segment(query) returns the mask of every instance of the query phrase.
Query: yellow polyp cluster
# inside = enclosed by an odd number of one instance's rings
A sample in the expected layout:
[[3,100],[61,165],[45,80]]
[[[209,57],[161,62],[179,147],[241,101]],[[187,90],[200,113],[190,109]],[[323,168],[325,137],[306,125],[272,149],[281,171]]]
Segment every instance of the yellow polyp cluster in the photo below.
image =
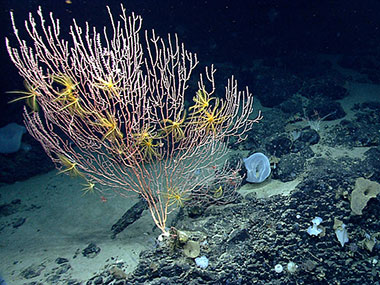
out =
[[36,91],[39,87],[34,87],[30,85],[27,81],[24,81],[24,84],[26,91],[10,91],[6,93],[21,94],[26,95],[12,100],[7,103],[11,103],[16,102],[22,100],[24,100],[25,98],[27,106],[33,111],[31,112],[38,112],[39,110],[38,102],[37,101],[37,97],[41,95]]
[[72,112],[82,117],[83,116],[88,113],[80,104],[80,97],[76,87],[77,87],[78,83],[74,83],[70,77],[64,74],[54,75],[53,74],[52,78],[54,82],[65,87],[57,92],[58,96],[54,101],[60,102],[62,106],[58,111],[62,111],[68,108]]

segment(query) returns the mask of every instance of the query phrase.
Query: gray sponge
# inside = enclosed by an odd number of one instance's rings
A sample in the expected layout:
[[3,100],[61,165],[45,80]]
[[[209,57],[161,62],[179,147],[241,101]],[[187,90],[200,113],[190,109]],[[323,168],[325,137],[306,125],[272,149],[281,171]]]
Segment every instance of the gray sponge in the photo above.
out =
[[0,153],[4,154],[17,152],[20,149],[22,136],[26,131],[25,127],[17,124],[15,123],[10,123],[4,127],[0,128]]

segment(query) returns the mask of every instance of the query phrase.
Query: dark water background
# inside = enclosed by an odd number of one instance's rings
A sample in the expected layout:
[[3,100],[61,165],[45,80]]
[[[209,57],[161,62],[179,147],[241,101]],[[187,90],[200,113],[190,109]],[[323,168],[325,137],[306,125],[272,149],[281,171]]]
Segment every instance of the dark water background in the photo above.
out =
[[[168,33],[178,33],[180,38],[189,50],[197,53],[201,63],[205,64],[227,62],[238,68],[242,66],[249,66],[254,59],[309,53],[320,53],[354,55],[365,54],[379,55],[380,11],[380,1],[372,0],[304,1],[300,0],[284,1],[279,0],[223,1],[178,1],[130,0],[123,2],[128,11],[132,11],[143,16],[143,29],[155,29],[158,34],[164,36]],[[100,29],[105,25],[109,26],[109,18],[105,6],[109,5],[116,16],[120,11],[120,1],[74,0],[69,4],[62,0],[37,1],[33,0],[2,0],[0,8],[0,58],[1,62],[0,73],[0,127],[12,121],[22,122],[22,102],[7,104],[14,97],[4,92],[22,89],[22,81],[7,54],[4,37],[7,36],[15,44],[8,11],[13,10],[20,33],[23,34],[23,21],[27,18],[30,11],[35,13],[38,6],[42,6],[46,19],[50,11],[61,20],[62,36],[69,38],[67,33],[73,17],[82,24],[86,21]],[[243,85],[250,85],[249,79],[246,83],[243,78],[239,78]]]

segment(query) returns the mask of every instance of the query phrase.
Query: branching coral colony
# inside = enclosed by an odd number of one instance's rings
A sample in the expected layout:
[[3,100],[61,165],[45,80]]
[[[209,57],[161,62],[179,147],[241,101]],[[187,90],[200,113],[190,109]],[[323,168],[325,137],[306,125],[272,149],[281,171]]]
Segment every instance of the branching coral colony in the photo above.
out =
[[193,199],[191,193],[197,193],[197,197],[212,197],[216,199],[224,195],[223,182],[238,188],[240,180],[235,169],[231,169],[225,161],[230,137],[234,137],[237,143],[241,142],[254,123],[259,122],[261,115],[251,119],[253,99],[249,91],[238,91],[236,79],[230,78],[225,89],[225,97],[221,99],[215,97],[214,66],[209,67],[199,78],[198,90],[194,96],[192,106],[185,108],[185,95],[192,72],[198,63],[196,55],[186,50],[175,35],[164,39],[156,35],[154,31],[141,33],[142,18],[134,14],[127,16],[125,8],[121,5],[122,12],[119,20],[115,20],[108,7],[111,24],[111,33],[105,27],[103,34],[88,25],[83,29],[74,21],[70,29],[70,41],[61,37],[59,21],[50,14],[50,25],[45,21],[41,8],[37,11],[38,21],[31,14],[25,24],[29,37],[28,41],[22,40],[15,25],[13,13],[11,17],[18,47],[13,49],[8,38],[6,44],[10,57],[24,79],[27,91],[20,92],[23,96],[14,100],[26,99],[24,111],[25,124],[30,134],[41,143],[50,158],[62,172],[83,177],[85,181],[83,193],[91,193],[101,189],[100,185],[106,185],[105,189],[112,189],[124,196],[132,192],[139,194],[146,202],[155,223],[163,234],[167,234],[166,223],[168,214],[175,208],[183,206]]

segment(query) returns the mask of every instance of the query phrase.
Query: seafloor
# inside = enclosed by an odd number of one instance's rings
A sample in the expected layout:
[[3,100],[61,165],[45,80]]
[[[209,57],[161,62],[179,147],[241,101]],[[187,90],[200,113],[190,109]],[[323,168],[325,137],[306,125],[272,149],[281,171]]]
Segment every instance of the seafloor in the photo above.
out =
[[[234,73],[236,78],[243,77],[253,87],[257,108],[262,110],[264,119],[251,130],[246,141],[238,145],[232,145],[234,156],[242,158],[259,151],[265,153],[272,161],[272,175],[262,184],[243,183],[236,201],[227,205],[196,209],[184,208],[172,215],[169,226],[186,232],[190,239],[201,246],[198,256],[206,256],[209,261],[207,269],[199,268],[180,243],[159,243],[155,240],[159,234],[146,211],[141,214],[129,212],[129,220],[115,232],[119,218],[138,201],[112,196],[105,202],[96,196],[82,197],[80,181],[58,174],[46,160],[41,148],[26,134],[22,143],[30,145],[14,154],[0,156],[1,178],[3,185],[0,189],[0,245],[1,275],[9,285],[14,284],[380,284],[380,198],[369,199],[359,216],[351,211],[351,197],[358,178],[380,182],[380,83],[378,69],[380,62],[370,56],[365,59],[373,64],[362,67],[363,58],[333,57],[309,54],[292,58],[287,57],[257,62],[245,71],[226,64],[217,65],[221,77]],[[337,238],[334,220],[346,224],[349,241],[342,246]],[[307,231],[315,217],[320,217],[322,233],[316,236],[309,235]],[[287,270],[288,262],[294,262],[295,270]],[[275,272],[275,265],[282,265],[283,272]],[[280,102],[274,106],[270,102]]]

